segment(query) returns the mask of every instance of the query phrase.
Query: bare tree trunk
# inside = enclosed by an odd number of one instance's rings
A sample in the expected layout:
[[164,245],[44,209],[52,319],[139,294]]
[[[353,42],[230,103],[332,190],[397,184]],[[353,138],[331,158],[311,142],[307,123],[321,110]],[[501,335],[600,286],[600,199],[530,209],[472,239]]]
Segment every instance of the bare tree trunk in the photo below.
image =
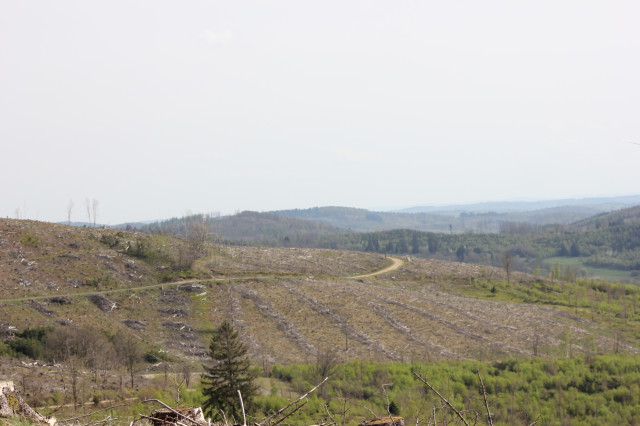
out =
[[74,206],[74,204],[73,200],[69,200],[69,202],[67,208],[68,225],[70,225],[71,221],[71,218],[72,210]]

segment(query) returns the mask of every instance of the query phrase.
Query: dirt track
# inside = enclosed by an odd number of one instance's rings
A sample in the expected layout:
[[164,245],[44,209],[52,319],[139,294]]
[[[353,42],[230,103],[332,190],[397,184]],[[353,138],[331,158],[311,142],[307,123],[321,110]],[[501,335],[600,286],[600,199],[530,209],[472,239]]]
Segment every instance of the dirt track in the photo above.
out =
[[393,264],[390,266],[381,270],[372,273],[355,276],[349,277],[347,278],[363,278],[375,276],[379,275],[399,269],[400,267],[404,265],[404,261],[401,259],[392,257],[388,257],[393,261]]
[[[201,279],[192,279],[133,287],[97,291],[81,292],[61,294],[55,294],[55,296],[78,297],[100,294],[127,293],[130,292],[164,287],[168,287],[191,283],[206,281],[218,281],[245,280],[259,277],[245,276],[240,276],[236,277],[215,278]],[[375,276],[399,269],[405,262],[398,258],[388,257],[393,261],[392,265],[381,270],[366,274],[349,277],[346,278],[362,278]],[[31,300],[44,300],[53,296],[49,294],[47,295],[16,298],[0,299],[0,303],[21,302]]]

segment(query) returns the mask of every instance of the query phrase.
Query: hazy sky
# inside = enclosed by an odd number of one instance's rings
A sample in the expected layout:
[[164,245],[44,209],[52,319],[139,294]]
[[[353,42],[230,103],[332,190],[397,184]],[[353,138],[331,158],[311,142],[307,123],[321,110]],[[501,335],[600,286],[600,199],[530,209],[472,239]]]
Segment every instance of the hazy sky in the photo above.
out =
[[99,200],[98,222],[110,223],[181,216],[187,211],[232,213],[241,210],[267,210],[332,205],[371,208],[516,199],[547,199],[640,193],[640,133],[640,1],[301,1],[1,1],[0,13],[0,216],[65,221],[69,199],[75,202],[71,220],[86,220],[85,198]]

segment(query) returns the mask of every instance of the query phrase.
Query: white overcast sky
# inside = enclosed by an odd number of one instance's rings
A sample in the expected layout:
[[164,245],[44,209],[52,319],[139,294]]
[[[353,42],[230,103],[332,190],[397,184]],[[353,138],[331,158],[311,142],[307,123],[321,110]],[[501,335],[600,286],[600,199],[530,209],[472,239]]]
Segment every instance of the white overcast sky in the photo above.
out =
[[504,200],[572,198],[640,193],[640,104],[640,1],[269,1],[2,1],[0,10],[0,216],[65,221],[69,199],[75,202],[71,220],[86,220],[85,198],[99,200],[98,222],[111,224],[184,215],[186,211],[231,213],[242,210],[267,210],[332,205],[372,208]]

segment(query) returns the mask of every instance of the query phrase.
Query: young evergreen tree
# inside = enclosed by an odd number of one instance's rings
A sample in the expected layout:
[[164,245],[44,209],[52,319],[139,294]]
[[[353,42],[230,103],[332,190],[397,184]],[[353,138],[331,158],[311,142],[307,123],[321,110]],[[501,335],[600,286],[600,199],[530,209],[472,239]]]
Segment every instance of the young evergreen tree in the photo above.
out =
[[202,379],[203,387],[203,393],[206,399],[204,409],[208,416],[215,417],[217,411],[222,410],[228,419],[241,419],[242,414],[238,391],[240,390],[246,411],[251,404],[251,400],[258,390],[254,383],[254,375],[250,370],[250,363],[246,357],[247,347],[238,339],[238,331],[234,329],[228,321],[224,321],[215,331],[209,346],[209,355],[212,360],[212,366],[205,366],[205,373]]

